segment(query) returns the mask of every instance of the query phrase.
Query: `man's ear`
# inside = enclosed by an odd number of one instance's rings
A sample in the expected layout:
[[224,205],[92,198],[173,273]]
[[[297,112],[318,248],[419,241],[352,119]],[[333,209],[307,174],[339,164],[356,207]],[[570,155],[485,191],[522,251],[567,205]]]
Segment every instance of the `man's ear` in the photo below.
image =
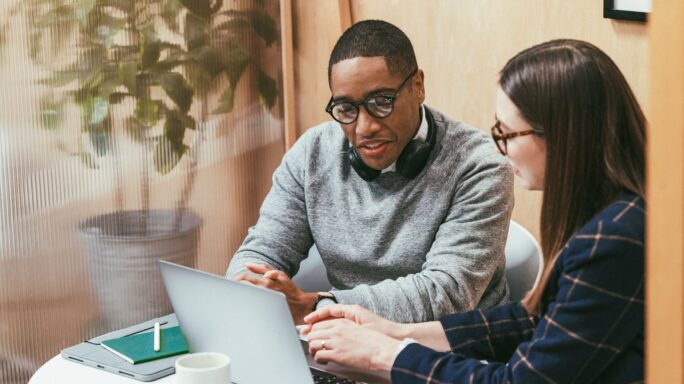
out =
[[413,79],[413,84],[417,99],[418,103],[421,104],[424,102],[425,98],[424,75],[423,69],[418,69]]

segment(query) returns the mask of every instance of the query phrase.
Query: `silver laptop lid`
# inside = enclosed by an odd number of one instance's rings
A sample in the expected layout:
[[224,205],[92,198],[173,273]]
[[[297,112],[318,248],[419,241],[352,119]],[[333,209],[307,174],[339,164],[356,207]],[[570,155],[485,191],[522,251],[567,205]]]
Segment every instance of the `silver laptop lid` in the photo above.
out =
[[229,280],[222,277],[160,260],[159,264],[167,292],[191,352],[219,352],[227,354],[231,359],[231,371],[232,381],[238,384],[258,384],[271,383],[294,384],[313,384],[312,376],[284,295],[278,292]]

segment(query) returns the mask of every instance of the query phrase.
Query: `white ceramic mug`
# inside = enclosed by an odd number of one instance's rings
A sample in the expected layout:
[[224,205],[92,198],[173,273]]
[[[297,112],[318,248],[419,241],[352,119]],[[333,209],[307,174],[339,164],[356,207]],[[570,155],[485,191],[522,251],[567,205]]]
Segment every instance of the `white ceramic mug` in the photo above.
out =
[[190,354],[183,356],[176,360],[175,365],[175,384],[230,384],[231,373],[230,368],[230,359],[227,355],[220,353],[205,352]]

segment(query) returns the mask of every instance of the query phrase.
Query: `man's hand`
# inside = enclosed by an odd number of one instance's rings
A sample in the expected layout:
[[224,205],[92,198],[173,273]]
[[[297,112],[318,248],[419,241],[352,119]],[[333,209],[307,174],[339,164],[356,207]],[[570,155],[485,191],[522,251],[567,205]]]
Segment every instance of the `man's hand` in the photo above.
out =
[[296,285],[285,272],[277,270],[268,265],[246,264],[246,268],[250,271],[258,275],[242,274],[236,276],[234,280],[250,283],[254,285],[274,290],[281,292],[285,295],[293,317],[295,324],[304,324],[303,317],[310,313],[318,297],[317,293],[304,292],[296,286]]

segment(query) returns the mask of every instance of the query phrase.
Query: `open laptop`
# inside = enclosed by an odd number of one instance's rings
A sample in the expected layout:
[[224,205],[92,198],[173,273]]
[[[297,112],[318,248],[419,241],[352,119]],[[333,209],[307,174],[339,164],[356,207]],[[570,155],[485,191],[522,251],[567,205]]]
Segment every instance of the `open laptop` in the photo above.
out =
[[271,383],[288,384],[345,383],[361,382],[370,383],[389,383],[389,373],[375,373],[355,370],[331,363],[324,366],[315,364],[312,359],[307,357],[294,323],[285,297],[282,293],[234,281],[201,271],[160,260],[159,264],[168,295],[191,352],[223,352],[231,358],[231,371],[232,381],[237,384],[256,384]]

